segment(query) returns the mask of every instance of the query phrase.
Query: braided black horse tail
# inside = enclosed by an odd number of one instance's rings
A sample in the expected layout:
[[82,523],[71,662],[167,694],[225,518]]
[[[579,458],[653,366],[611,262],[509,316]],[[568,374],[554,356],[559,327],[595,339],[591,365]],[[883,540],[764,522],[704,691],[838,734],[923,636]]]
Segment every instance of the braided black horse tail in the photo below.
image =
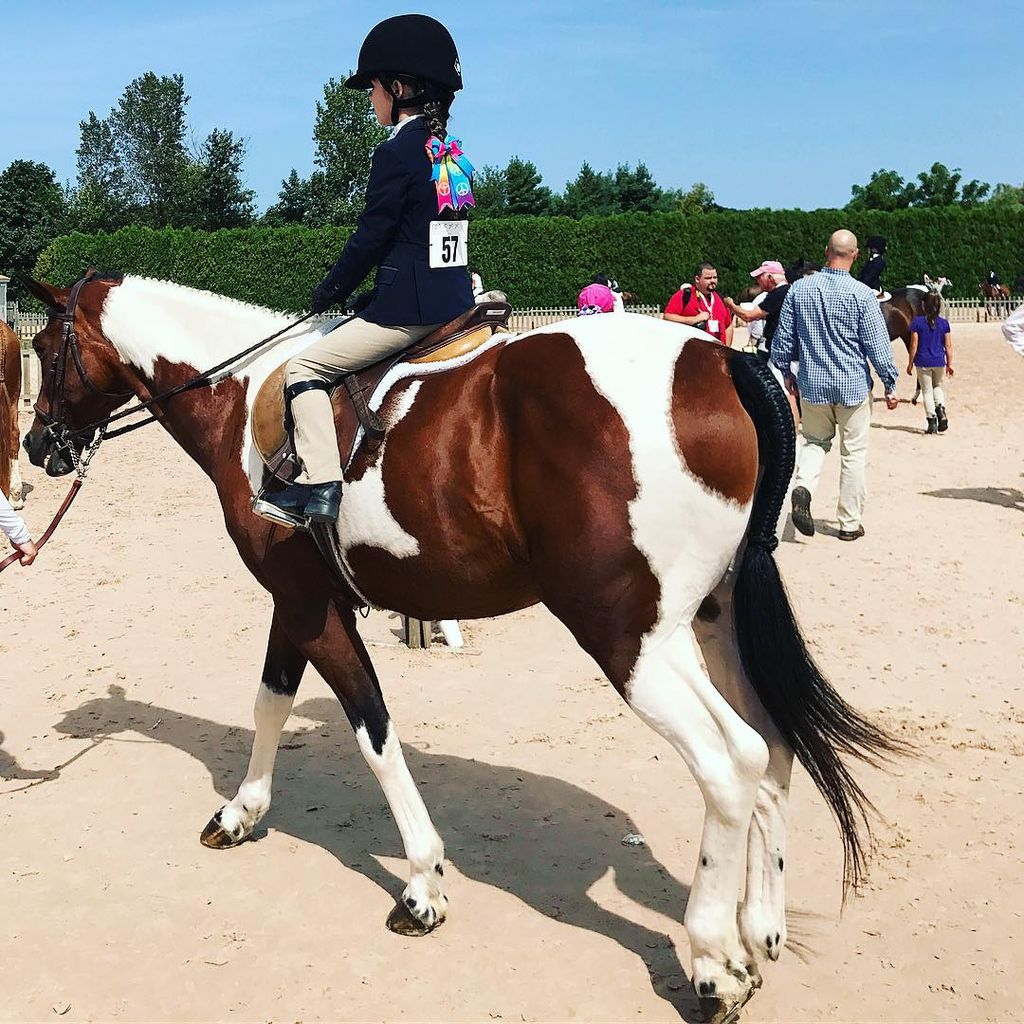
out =
[[876,766],[910,748],[851,708],[825,678],[811,656],[796,621],[773,556],[778,543],[775,532],[795,462],[795,427],[786,395],[765,363],[755,356],[738,353],[729,363],[737,394],[754,423],[758,437],[762,475],[754,498],[746,546],[733,591],[734,620],[742,666],[770,717],[831,808],[839,827],[844,845],[844,882],[856,886],[864,877],[867,859],[862,829],[870,847],[869,814],[875,809],[841,758],[841,754]]

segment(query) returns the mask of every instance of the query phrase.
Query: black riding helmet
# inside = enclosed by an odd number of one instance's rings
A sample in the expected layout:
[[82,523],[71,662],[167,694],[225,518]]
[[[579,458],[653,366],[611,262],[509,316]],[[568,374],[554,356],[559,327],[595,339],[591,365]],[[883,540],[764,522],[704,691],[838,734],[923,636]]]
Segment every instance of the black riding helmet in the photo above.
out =
[[385,73],[399,73],[432,83],[454,92],[461,90],[463,86],[459,56],[452,36],[440,22],[426,15],[410,14],[392,17],[378,24],[369,32],[360,49],[357,71],[345,83],[347,88],[364,89],[371,87],[373,78]]
[[867,248],[880,254],[884,254],[886,250],[886,239],[881,236],[875,235],[869,237],[866,242]]

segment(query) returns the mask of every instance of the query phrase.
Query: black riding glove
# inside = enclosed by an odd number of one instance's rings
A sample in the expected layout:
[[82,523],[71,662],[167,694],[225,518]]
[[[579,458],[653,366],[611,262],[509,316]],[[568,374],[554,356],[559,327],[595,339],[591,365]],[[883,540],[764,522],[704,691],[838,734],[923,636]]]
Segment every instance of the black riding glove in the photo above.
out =
[[367,308],[373,300],[375,296],[375,289],[368,289],[349,298],[346,304],[346,309],[357,315]]
[[337,297],[334,291],[329,284],[329,279],[326,278],[313,288],[310,303],[310,309],[315,314],[322,314],[331,306],[335,304]]

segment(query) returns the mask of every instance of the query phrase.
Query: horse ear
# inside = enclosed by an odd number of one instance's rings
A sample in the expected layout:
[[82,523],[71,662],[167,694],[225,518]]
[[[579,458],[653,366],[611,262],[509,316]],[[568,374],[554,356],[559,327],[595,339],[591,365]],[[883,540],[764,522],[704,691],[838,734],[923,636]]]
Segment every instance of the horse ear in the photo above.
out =
[[20,274],[15,273],[13,277],[21,286],[49,309],[55,309],[60,312],[65,312],[64,302],[59,298],[57,289],[45,282],[40,282]]

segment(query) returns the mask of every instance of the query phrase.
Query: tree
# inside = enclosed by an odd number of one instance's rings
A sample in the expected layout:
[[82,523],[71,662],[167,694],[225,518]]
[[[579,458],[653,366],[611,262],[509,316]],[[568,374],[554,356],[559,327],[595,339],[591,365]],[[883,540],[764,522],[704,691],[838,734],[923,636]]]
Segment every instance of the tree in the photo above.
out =
[[674,199],[676,212],[687,214],[694,214],[703,213],[716,208],[715,195],[704,182],[695,182],[686,193],[676,193]]
[[508,203],[507,182],[504,169],[493,165],[487,165],[477,170],[473,177],[472,185],[475,204],[471,209],[471,216],[476,218],[499,217],[506,215]]
[[281,226],[291,224],[308,224],[311,210],[311,199],[309,182],[298,175],[297,171],[293,168],[288,178],[283,181],[277,202],[266,211],[261,221],[269,226]]
[[506,186],[506,213],[511,216],[520,215],[543,216],[552,213],[553,197],[551,189],[541,184],[542,178],[535,165],[530,161],[525,161],[514,155],[510,160],[504,171]]
[[615,173],[613,185],[616,204],[619,213],[665,211],[672,208],[674,197],[670,197],[657,185],[645,164],[639,163],[634,170],[627,165],[620,164]]
[[584,162],[575,180],[567,184],[561,198],[556,202],[557,213],[578,219],[585,216],[604,216],[619,212],[619,206],[615,182],[610,174],[595,171],[588,162]]
[[88,118],[80,123],[80,144],[77,150],[78,174],[78,189],[72,198],[71,221],[76,228],[83,231],[114,230],[128,222],[129,196],[126,185],[124,168],[109,120],[101,120],[91,111]]
[[907,183],[896,171],[881,169],[872,173],[869,182],[865,185],[852,185],[852,197],[846,209],[865,209],[889,211],[906,208],[910,206],[915,197],[915,186]]
[[78,185],[72,197],[72,223],[82,231],[114,230],[127,225],[218,228],[251,223],[253,193],[243,187],[241,175],[246,143],[229,132],[215,128],[195,154],[186,146],[186,110],[189,100],[182,75],[161,76],[148,72],[130,82],[106,118],[101,119],[92,111],[80,124],[80,144],[78,150]]
[[190,98],[185,92],[183,75],[160,76],[148,71],[128,85],[110,115],[108,123],[124,173],[126,188],[139,207],[137,217],[155,227],[173,226],[190,217],[189,202],[191,198],[182,188],[190,161],[185,143],[186,131],[185,110]]
[[241,170],[245,152],[245,140],[235,138],[231,132],[214,129],[206,139],[195,164],[194,205],[193,209],[195,226],[206,229],[226,228],[248,226],[254,219],[254,191],[244,188],[241,178]]
[[914,189],[912,205],[919,207],[941,207],[955,205],[970,207],[978,205],[990,191],[990,186],[975,179],[961,186],[962,175],[958,167],[951,172],[943,163],[935,162],[929,171],[923,171],[917,175],[918,184]]
[[363,207],[372,153],[388,136],[388,129],[378,124],[368,97],[363,91],[349,89],[331,77],[324,87],[324,100],[317,102],[313,139],[316,145],[314,161],[322,176],[312,175],[310,181],[311,215],[320,223],[352,225]]
[[988,202],[990,206],[1005,208],[1012,208],[1024,206],[1024,183],[1017,186],[1006,183],[999,183],[994,188]]
[[32,273],[37,257],[52,239],[66,230],[68,213],[66,197],[52,170],[44,164],[26,160],[14,160],[0,175],[0,270],[6,273],[14,271],[27,275]]

